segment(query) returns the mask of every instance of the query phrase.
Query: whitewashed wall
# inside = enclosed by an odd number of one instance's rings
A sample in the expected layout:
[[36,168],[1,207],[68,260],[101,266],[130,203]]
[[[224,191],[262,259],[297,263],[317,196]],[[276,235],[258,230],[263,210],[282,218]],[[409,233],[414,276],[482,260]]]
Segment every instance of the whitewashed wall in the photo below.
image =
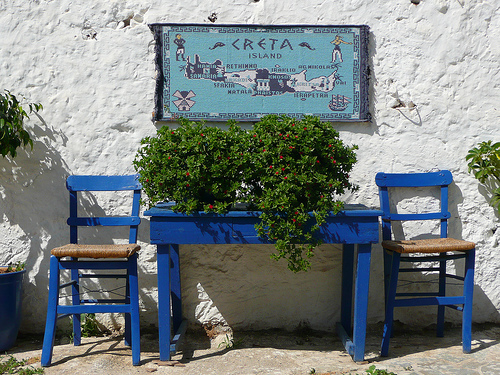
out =
[[[155,81],[153,37],[147,25],[154,22],[207,23],[210,13],[217,13],[217,24],[366,24],[370,26],[371,106],[373,122],[335,125],[345,141],[359,145],[358,163],[352,176],[361,189],[345,199],[375,207],[379,204],[374,179],[376,171],[399,172],[450,169],[456,181],[451,190],[453,223],[450,234],[477,242],[478,248],[474,316],[476,322],[500,322],[500,299],[499,218],[489,206],[484,190],[467,172],[465,159],[466,151],[484,139],[500,140],[499,92],[500,28],[500,4],[495,1],[467,0],[422,0],[417,6],[408,0],[351,0],[341,1],[305,0],[148,0],[125,1],[111,0],[0,0],[0,89],[9,89],[45,106],[40,119],[33,115],[28,125],[35,142],[33,152],[20,152],[18,159],[0,159],[0,264],[12,260],[27,261],[28,270],[25,282],[23,330],[42,332],[45,316],[50,249],[68,241],[66,223],[68,199],[63,180],[70,174],[124,174],[133,172],[132,161],[141,139],[157,131],[151,119]],[[311,272],[295,275],[286,270],[286,265],[269,260],[270,247],[204,246],[181,248],[185,316],[193,323],[221,321],[236,329],[274,327],[292,329],[303,323],[316,329],[331,330],[339,317],[340,277],[340,250],[323,247],[319,250]],[[148,222],[145,218],[141,231],[140,283],[144,325],[156,324],[155,249],[149,245]],[[382,319],[381,248],[374,245],[369,320],[376,323]],[[104,210],[120,207],[122,200],[113,196],[105,196],[98,201]],[[414,315],[400,309],[395,317],[406,323],[415,323]],[[431,323],[432,311],[422,309],[417,324]],[[392,108],[399,101],[407,107]]]

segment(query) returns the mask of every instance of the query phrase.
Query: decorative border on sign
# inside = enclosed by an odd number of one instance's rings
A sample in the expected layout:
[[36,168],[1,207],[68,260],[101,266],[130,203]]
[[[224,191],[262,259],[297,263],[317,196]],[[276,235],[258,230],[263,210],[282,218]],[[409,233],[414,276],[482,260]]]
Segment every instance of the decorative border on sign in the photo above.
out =
[[[365,25],[355,26],[287,26],[167,24],[150,24],[155,40],[155,62],[157,73],[155,93],[155,106],[153,118],[158,121],[173,121],[180,117],[196,120],[223,121],[230,119],[242,121],[257,121],[262,117],[271,113],[301,118],[305,115],[317,116],[326,121],[337,122],[355,122],[370,121],[368,93],[369,83],[368,49],[369,27]],[[331,62],[324,63],[326,57],[331,57]]]

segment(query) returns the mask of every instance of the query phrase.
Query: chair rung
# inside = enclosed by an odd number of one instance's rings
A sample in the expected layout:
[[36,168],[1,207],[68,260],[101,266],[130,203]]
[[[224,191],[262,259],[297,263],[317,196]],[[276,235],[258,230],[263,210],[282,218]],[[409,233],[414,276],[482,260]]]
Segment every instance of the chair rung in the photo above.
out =
[[82,261],[64,260],[60,260],[59,263],[59,270],[84,269],[126,269],[128,261],[118,260],[120,261]]
[[77,284],[76,280],[72,280],[72,281],[65,283],[61,284],[59,287],[59,289],[62,289],[69,286],[72,286]]
[[84,300],[80,300],[80,303],[84,304],[87,303],[109,303],[107,304],[116,303],[126,303],[128,302],[124,299],[86,299]]
[[425,268],[402,268],[398,271],[401,273],[414,272],[424,272],[422,271],[430,272],[434,272],[439,271],[439,268],[429,267]]
[[425,256],[409,256],[401,257],[400,260],[402,262],[424,262],[428,261],[433,262],[446,261],[460,259],[467,257],[466,256],[465,252],[464,254],[448,254],[444,256],[431,255]]
[[461,276],[449,274],[444,275],[448,278],[457,279],[455,280],[465,281],[465,278]]
[[413,297],[417,296],[426,297],[435,297],[439,296],[439,293],[437,292],[406,292],[402,293],[396,293],[396,297]]
[[131,306],[127,304],[128,305],[77,305],[71,306],[61,305],[57,306],[58,313],[69,314],[95,313],[131,313]]
[[464,304],[466,299],[462,296],[456,296],[454,297],[429,297],[409,299],[401,299],[395,300],[394,305],[396,307],[423,306],[432,305],[442,305],[440,306],[453,305]]
[[79,274],[79,278],[105,278],[109,279],[120,278],[126,278],[129,276],[125,274]]
[[60,319],[68,317],[73,315],[75,314],[66,313],[68,314],[61,314],[57,316],[57,319]]

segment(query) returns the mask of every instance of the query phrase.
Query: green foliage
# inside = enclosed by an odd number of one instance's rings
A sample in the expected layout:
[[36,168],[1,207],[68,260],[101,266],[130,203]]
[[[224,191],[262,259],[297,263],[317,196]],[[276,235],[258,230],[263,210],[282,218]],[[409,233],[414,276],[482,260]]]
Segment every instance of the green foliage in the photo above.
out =
[[477,179],[491,189],[492,197],[490,203],[500,214],[500,142],[494,143],[490,140],[481,142],[478,146],[469,150],[466,159],[468,162],[468,171],[473,173],[476,179]]
[[21,271],[25,269],[25,262],[16,262],[18,263],[10,264],[9,264],[7,268],[7,272],[16,272]]
[[[81,329],[81,337],[99,337],[106,333],[106,330],[102,329],[99,323],[96,318],[95,313],[84,313],[80,315]],[[73,342],[74,338],[74,332],[71,332],[70,341]],[[70,316],[70,320],[72,320],[72,316]]]
[[261,223],[256,227],[260,236],[276,242],[276,252],[272,257],[278,260],[282,258],[287,259],[289,269],[295,272],[310,269],[310,263],[308,259],[312,257],[314,248],[321,243],[313,236],[330,211],[336,213],[342,209],[343,203],[335,198],[347,191],[356,189],[349,181],[349,173],[356,161],[354,147],[346,147],[340,139],[338,133],[330,124],[313,117],[306,117],[300,121],[287,117],[279,117],[271,114],[255,125],[252,136],[253,142],[253,156],[249,183],[252,188],[253,202],[261,212]]
[[235,341],[234,338],[228,336],[230,335],[226,334],[225,337],[225,339],[219,344],[219,348],[224,347],[224,348],[229,350],[238,348],[242,344],[243,340],[241,339]]
[[22,375],[43,374],[45,369],[41,368],[34,368],[31,366],[25,367],[28,365],[28,361],[24,360],[19,361],[11,355],[9,356],[0,356],[0,374],[18,374]]
[[366,371],[366,373],[373,375],[398,375],[392,372],[388,372],[387,370],[383,369],[376,369],[376,367],[375,365],[371,365]]
[[27,112],[22,106],[21,103],[15,95],[11,94],[9,90],[4,90],[4,94],[0,93],[0,154],[5,157],[7,154],[14,158],[17,154],[17,148],[21,146],[25,146],[29,145],[33,148],[33,143],[28,132],[24,128],[24,120],[29,118],[28,112],[31,113],[41,111],[43,108],[40,103],[28,103],[29,111]]
[[221,214],[226,213],[234,203],[241,202],[249,204],[249,208],[260,211],[261,222],[256,228],[260,236],[276,243],[276,253],[272,255],[274,259],[286,259],[290,270],[296,272],[309,269],[313,250],[319,243],[312,234],[319,229],[329,211],[336,213],[344,207],[338,196],[356,187],[349,182],[349,173],[356,161],[355,150],[357,146],[347,147],[339,138],[338,132],[328,123],[321,122],[318,118],[308,117],[298,120],[285,116],[268,115],[256,124],[252,130],[246,132],[230,120],[227,130],[207,126],[203,123],[181,119],[179,128],[162,127],[155,137],[145,137],[134,161],[134,165],[139,174],[149,205],[173,200],[176,204],[174,209],[188,214],[201,210]]
[[245,199],[241,183],[243,176],[243,165],[248,163],[248,134],[231,122],[227,131],[214,127],[205,126],[204,121],[199,123],[181,119],[179,128],[174,130],[166,126],[159,129],[156,137],[147,137],[142,140],[143,147],[139,150],[134,163],[136,170],[141,173],[140,181],[151,206],[159,202],[175,201],[177,211],[189,214],[196,211],[203,210],[209,212],[223,213],[227,212],[233,202]]

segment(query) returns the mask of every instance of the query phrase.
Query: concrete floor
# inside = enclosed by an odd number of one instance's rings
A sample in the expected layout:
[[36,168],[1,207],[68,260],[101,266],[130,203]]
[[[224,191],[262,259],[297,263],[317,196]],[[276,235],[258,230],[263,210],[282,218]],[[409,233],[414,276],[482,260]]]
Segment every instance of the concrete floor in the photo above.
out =
[[[473,328],[473,350],[471,354],[463,354],[461,349],[460,328],[448,328],[444,338],[436,338],[432,330],[407,331],[406,327],[399,327],[391,341],[390,357],[384,358],[379,357],[381,326],[369,327],[366,350],[366,362],[356,364],[345,352],[336,334],[305,331],[291,333],[282,331],[236,332],[234,337],[237,347],[229,350],[223,342],[220,346],[210,341],[202,330],[188,333],[181,349],[172,359],[179,362],[176,366],[166,366],[159,361],[157,334],[153,332],[144,332],[141,336],[141,366],[132,366],[130,349],[124,346],[121,337],[99,337],[84,338],[81,346],[76,347],[71,344],[56,343],[52,366],[45,369],[45,374],[92,374],[121,375],[155,373],[159,374],[220,375],[274,374],[278,375],[335,374],[366,374],[366,370],[372,365],[398,375],[461,375],[500,374],[500,326],[490,325],[480,325]],[[29,359],[32,367],[40,367],[40,360],[42,337],[21,335],[16,344],[8,353],[19,359]],[[219,343],[225,338],[219,338]]]

